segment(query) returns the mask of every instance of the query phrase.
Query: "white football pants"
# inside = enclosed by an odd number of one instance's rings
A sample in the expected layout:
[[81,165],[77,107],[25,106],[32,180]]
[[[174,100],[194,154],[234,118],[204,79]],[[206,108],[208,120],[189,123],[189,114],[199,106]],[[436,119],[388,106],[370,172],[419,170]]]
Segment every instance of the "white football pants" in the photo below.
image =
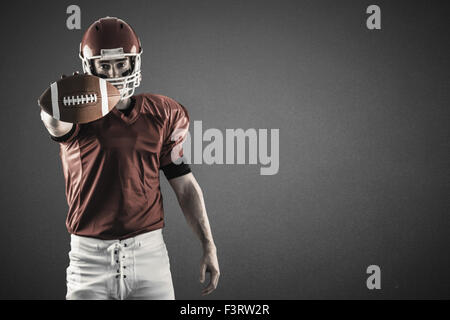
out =
[[171,300],[175,299],[168,254],[161,229],[159,229],[123,240],[103,240],[94,238],[71,235],[71,249],[69,253],[70,263],[67,269],[67,290],[66,299],[70,300],[77,299],[95,299],[99,300],[114,299],[134,299]]

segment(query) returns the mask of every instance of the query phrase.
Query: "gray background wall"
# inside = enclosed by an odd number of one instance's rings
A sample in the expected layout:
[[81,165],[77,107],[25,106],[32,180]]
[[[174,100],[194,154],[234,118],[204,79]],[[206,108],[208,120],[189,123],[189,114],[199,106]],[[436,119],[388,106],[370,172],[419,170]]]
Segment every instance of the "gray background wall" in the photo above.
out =
[[[203,120],[203,128],[280,128],[280,170],[276,176],[260,176],[258,165],[193,165],[193,170],[203,190],[216,243],[222,275],[217,291],[204,299],[335,299],[450,298],[448,151],[449,89],[448,12],[441,1],[208,1],[164,1],[76,1],[82,11],[82,30],[69,31],[65,26],[68,1],[10,2],[2,11],[1,27],[2,95],[1,132],[0,299],[63,299],[65,294],[65,269],[68,263],[69,237],[64,225],[67,209],[58,144],[50,139],[40,119],[36,99],[45,88],[62,74],[82,69],[77,52],[82,33],[88,25],[101,16],[118,16],[129,22],[141,37],[143,48],[143,84],[137,91],[163,94],[178,100],[188,108],[192,120]],[[166,212],[165,237],[170,256],[177,299],[201,299],[198,278],[201,247],[187,224],[165,178],[162,183]],[[365,9],[373,2],[382,9],[382,31],[369,31],[365,26]],[[382,290],[370,292],[366,287],[366,267],[372,264],[380,265],[382,272]]]

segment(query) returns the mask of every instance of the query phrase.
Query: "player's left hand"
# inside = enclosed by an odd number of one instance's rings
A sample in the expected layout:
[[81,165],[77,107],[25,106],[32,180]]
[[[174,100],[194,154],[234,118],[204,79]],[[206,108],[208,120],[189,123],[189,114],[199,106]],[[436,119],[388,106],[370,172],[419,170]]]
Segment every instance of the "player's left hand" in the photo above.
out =
[[207,287],[202,290],[202,295],[208,295],[217,288],[217,286],[220,274],[219,266],[217,257],[217,253],[215,248],[211,248],[209,249],[205,249],[204,252],[201,263],[200,272],[200,282],[204,284],[206,272],[210,273],[210,281]]

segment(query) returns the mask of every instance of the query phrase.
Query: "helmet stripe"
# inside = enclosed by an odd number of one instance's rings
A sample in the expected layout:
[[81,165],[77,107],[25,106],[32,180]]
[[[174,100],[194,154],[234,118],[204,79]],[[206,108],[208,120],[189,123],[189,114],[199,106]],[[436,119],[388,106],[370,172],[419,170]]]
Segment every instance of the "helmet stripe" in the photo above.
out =
[[60,118],[58,101],[58,90],[57,83],[55,82],[51,84],[51,92],[52,108],[53,118],[57,119],[58,121]]

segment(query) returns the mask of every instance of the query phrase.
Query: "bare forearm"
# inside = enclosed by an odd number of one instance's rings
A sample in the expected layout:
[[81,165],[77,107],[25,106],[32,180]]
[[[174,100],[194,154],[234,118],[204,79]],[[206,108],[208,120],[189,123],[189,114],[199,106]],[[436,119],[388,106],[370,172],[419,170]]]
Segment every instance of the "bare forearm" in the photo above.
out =
[[205,250],[216,250],[206,210],[202,191],[196,182],[192,182],[186,188],[184,193],[178,197],[178,201],[188,223],[200,240]]
[[43,122],[49,133],[53,135],[54,136],[61,136],[65,134],[71,130],[74,124],[70,123],[61,121],[55,119],[50,115],[45,112],[46,111],[41,110],[40,115]]
[[200,266],[200,283],[204,282],[206,273],[210,273],[210,281],[207,287],[202,290],[202,295],[209,294],[216,289],[220,273],[216,247],[214,243],[209,222],[206,211],[202,191],[192,173],[189,173],[170,180],[169,181],[177,196],[178,201],[187,221],[201,242],[204,250]]

